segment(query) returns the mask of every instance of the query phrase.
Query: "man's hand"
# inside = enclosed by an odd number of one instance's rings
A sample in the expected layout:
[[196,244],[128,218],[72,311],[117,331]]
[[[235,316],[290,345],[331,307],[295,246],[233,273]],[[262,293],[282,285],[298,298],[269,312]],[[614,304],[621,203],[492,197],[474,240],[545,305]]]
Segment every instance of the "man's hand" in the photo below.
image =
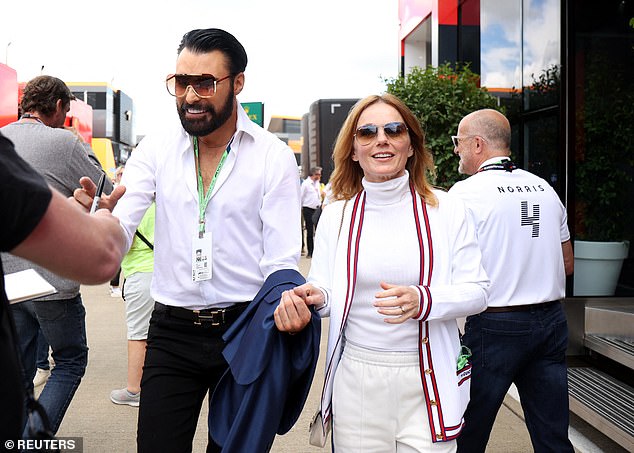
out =
[[[75,189],[73,196],[74,200],[82,206],[87,211],[89,211],[93,201],[97,188],[95,183],[88,177],[82,177],[80,180],[80,184],[83,188]],[[125,186],[119,185],[108,195],[102,194],[101,199],[100,197],[98,208],[103,209],[113,210],[119,200],[125,192]]]
[[299,332],[310,322],[312,315],[304,299],[295,294],[293,290],[283,292],[280,302],[274,313],[275,324],[278,330],[292,334]]

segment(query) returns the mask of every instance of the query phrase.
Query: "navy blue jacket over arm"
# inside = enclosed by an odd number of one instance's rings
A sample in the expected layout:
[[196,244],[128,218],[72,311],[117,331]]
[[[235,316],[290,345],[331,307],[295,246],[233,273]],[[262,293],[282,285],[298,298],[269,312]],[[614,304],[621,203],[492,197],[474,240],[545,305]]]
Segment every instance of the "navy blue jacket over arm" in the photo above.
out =
[[311,307],[312,319],[302,331],[292,336],[277,329],[274,323],[274,311],[278,305],[283,291],[291,289],[305,282],[304,277],[295,270],[280,270],[269,276],[261,289],[247,308],[223,336],[226,343],[223,354],[229,365],[229,369],[220,380],[211,398],[209,414],[209,430],[213,440],[227,452],[265,452],[270,449],[276,434],[283,434],[289,431],[299,417],[309,392],[318,359],[321,330],[320,318]]

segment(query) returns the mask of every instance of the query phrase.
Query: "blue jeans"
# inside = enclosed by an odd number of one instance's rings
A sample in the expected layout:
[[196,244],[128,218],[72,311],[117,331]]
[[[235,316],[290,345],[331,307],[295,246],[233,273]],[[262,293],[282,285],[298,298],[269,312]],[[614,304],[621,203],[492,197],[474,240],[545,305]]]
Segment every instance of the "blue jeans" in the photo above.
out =
[[561,303],[545,307],[537,307],[527,311],[492,313],[485,312],[467,318],[463,341],[471,350],[472,371],[470,401],[465,414],[465,426],[458,439],[458,452],[484,452],[497,414],[511,383],[515,383],[519,394],[527,428],[535,452],[574,452],[568,437],[569,415],[566,354],[568,338],[567,322]]
[[38,369],[49,370],[50,366],[49,359],[49,345],[43,333],[40,328],[37,339],[36,354],[36,364]]
[[[48,415],[52,432],[56,434],[64,415],[81,381],[87,365],[88,353],[85,324],[85,311],[80,294],[71,299],[47,301],[27,301],[11,306],[16,326],[24,376],[24,385],[28,393],[33,391],[33,380],[36,370],[38,332],[40,328],[51,346],[55,366],[38,399]],[[40,418],[35,416],[35,429],[42,429]],[[24,430],[23,437],[29,438],[28,423]]]

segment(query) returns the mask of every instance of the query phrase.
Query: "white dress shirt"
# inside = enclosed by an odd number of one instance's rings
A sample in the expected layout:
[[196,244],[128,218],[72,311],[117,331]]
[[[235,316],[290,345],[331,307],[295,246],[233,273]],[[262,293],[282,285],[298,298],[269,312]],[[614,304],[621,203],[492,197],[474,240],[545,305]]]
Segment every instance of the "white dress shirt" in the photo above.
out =
[[169,305],[195,309],[226,306],[252,300],[269,274],[281,269],[297,269],[301,248],[300,195],[295,158],[290,148],[276,137],[250,121],[242,107],[238,106],[237,129],[227,159],[219,175],[206,211],[206,230],[212,236],[212,279],[194,283],[192,276],[192,244],[198,229],[198,198],[195,159],[191,139],[178,122],[144,138],[127,162],[122,183],[128,189],[112,213],[119,218],[130,246],[137,226],[151,202],[156,198],[155,245],[155,265],[151,293],[154,300]]
[[318,208],[321,204],[320,186],[320,182],[318,180],[314,181],[311,177],[307,177],[301,184],[301,199],[302,207],[306,207],[314,209]]

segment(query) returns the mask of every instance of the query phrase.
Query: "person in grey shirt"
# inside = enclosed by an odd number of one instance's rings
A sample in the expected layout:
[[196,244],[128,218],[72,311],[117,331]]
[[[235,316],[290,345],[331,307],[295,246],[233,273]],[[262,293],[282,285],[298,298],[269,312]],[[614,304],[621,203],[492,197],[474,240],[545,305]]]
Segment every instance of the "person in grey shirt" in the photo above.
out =
[[[15,304],[11,307],[17,330],[19,347],[24,370],[24,384],[27,392],[31,393],[36,369],[36,349],[37,335],[40,328],[50,345],[55,365],[50,377],[40,395],[39,400],[48,415],[53,433],[57,431],[85,371],[88,351],[85,327],[85,310],[81,299],[79,283],[59,276],[29,261],[3,252],[2,261],[5,272],[9,273],[34,268],[58,291],[54,294],[35,300]],[[48,184],[66,196],[72,196],[74,190],[80,186],[79,179],[87,175],[97,181],[104,172],[89,145],[77,134],[64,129],[64,123],[73,95],[62,80],[49,76],[38,76],[27,83],[20,105],[22,114],[19,120],[0,129],[1,133],[13,142],[17,153],[45,178]],[[109,194],[113,187],[110,179],[106,177],[104,192]],[[29,438],[28,426],[24,427],[23,438]],[[41,421],[36,420],[35,428],[42,428]]]

